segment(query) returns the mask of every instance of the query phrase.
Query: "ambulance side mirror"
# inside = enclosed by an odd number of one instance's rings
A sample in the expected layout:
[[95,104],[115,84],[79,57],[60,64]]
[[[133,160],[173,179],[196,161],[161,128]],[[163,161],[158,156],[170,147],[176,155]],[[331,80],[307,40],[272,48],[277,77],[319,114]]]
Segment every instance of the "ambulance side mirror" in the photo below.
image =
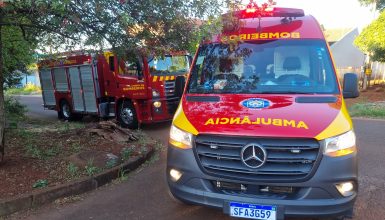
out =
[[350,98],[355,98],[359,96],[358,83],[358,78],[357,74],[353,73],[347,73],[344,75],[343,88],[343,96],[345,99]]
[[176,77],[175,86],[175,96],[180,97],[182,97],[184,90],[186,81],[184,76],[178,76]]

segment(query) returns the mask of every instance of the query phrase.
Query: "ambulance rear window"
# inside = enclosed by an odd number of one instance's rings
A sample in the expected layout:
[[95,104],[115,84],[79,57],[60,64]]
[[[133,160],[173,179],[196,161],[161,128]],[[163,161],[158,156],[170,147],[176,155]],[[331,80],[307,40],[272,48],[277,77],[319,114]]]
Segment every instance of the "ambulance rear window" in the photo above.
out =
[[226,93],[235,94],[239,93],[252,94],[270,93],[275,94],[338,94],[339,90],[336,78],[332,64],[325,42],[321,40],[305,40],[287,40],[259,41],[245,42],[237,44],[210,44],[201,46],[198,52],[196,60],[193,66],[188,87],[188,93]]

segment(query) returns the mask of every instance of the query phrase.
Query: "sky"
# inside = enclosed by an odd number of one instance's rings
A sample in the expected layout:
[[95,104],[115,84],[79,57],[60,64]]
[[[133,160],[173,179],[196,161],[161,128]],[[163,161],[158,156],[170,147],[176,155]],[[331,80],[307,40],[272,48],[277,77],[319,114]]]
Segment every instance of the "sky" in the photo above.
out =
[[[360,29],[371,23],[374,18],[374,14],[371,8],[367,7],[361,6],[358,0],[276,0],[277,3],[277,7],[285,7],[300,8],[305,10],[305,14],[311,14],[318,20],[320,24],[323,24],[326,29],[343,28],[352,28],[357,27]],[[263,3],[268,1],[266,0],[255,0],[255,2]],[[242,0],[247,4],[250,0]]]

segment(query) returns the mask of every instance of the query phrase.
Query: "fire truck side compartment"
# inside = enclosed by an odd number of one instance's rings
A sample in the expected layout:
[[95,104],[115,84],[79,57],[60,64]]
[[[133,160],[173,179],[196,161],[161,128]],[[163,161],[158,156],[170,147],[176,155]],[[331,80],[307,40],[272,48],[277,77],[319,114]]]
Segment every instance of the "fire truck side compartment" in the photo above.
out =
[[50,108],[51,107],[55,107],[56,103],[54,93],[54,88],[52,82],[52,80],[51,69],[41,69],[40,72],[40,76],[42,91],[44,92],[42,92],[44,107]]

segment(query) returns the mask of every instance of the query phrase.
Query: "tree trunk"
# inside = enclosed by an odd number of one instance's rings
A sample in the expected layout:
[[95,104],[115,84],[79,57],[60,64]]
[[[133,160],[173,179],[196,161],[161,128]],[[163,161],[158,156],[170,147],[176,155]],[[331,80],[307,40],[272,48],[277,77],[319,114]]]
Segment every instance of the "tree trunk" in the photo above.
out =
[[0,24],[0,162],[3,162],[4,157],[5,141],[5,136],[4,138],[5,130],[5,119],[4,100],[4,90],[3,86],[4,82],[3,69],[3,56],[2,52],[3,47],[2,36],[2,27]]

